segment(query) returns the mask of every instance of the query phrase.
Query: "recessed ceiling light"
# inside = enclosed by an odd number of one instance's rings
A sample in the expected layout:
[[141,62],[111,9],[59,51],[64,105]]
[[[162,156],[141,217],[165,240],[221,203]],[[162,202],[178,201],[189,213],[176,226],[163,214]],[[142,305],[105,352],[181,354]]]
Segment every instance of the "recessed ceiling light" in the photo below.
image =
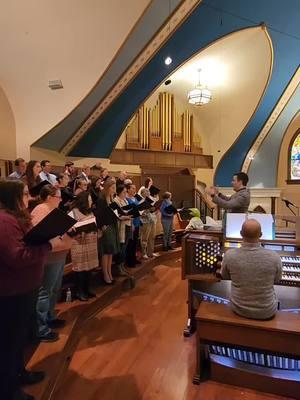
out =
[[168,56],[168,57],[165,58],[165,63],[166,65],[170,65],[172,62],[172,58]]
[[167,85],[171,84],[172,80],[171,82],[171,79],[169,79],[165,81],[165,85],[167,86]]

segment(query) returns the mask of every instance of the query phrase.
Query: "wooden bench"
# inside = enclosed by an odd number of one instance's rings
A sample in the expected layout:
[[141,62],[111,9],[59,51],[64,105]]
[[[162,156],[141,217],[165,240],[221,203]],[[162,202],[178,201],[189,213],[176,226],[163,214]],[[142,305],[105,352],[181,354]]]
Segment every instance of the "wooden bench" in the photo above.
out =
[[235,314],[230,310],[230,305],[202,302],[196,315],[197,329],[197,366],[193,382],[199,384],[205,376],[205,372],[209,371],[208,377],[213,380],[229,384],[251,388],[260,391],[268,392],[284,396],[300,399],[300,361],[300,334],[300,314],[279,311],[273,320],[262,321],[246,319]]

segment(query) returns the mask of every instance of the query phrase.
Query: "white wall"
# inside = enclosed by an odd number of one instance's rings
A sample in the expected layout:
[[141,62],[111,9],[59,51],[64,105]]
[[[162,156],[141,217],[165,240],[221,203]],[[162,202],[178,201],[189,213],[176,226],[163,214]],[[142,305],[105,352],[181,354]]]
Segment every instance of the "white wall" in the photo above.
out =
[[0,86],[0,159],[6,160],[7,159],[16,159],[16,129],[14,115],[6,95]]

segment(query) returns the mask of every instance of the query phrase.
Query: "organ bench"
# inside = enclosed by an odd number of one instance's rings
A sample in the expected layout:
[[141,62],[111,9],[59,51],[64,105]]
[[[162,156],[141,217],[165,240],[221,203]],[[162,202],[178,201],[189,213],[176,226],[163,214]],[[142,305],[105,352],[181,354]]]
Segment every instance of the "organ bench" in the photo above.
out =
[[210,379],[229,384],[247,387],[257,390],[293,398],[300,399],[300,313],[289,313],[278,311],[274,318],[266,321],[252,320],[241,317],[231,311],[229,304],[221,304],[206,302],[201,302],[196,315],[197,335],[197,367],[193,382],[199,385],[204,375],[204,365],[208,366]]

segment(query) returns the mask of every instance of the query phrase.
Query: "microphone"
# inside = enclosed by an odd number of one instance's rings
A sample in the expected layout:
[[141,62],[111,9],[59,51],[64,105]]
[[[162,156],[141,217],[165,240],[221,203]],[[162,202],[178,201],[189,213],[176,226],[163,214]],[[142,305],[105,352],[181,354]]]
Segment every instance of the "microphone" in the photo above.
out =
[[285,203],[287,206],[290,205],[297,208],[299,207],[297,206],[291,202],[287,199],[283,197],[283,198],[280,199],[284,202],[285,202]]

